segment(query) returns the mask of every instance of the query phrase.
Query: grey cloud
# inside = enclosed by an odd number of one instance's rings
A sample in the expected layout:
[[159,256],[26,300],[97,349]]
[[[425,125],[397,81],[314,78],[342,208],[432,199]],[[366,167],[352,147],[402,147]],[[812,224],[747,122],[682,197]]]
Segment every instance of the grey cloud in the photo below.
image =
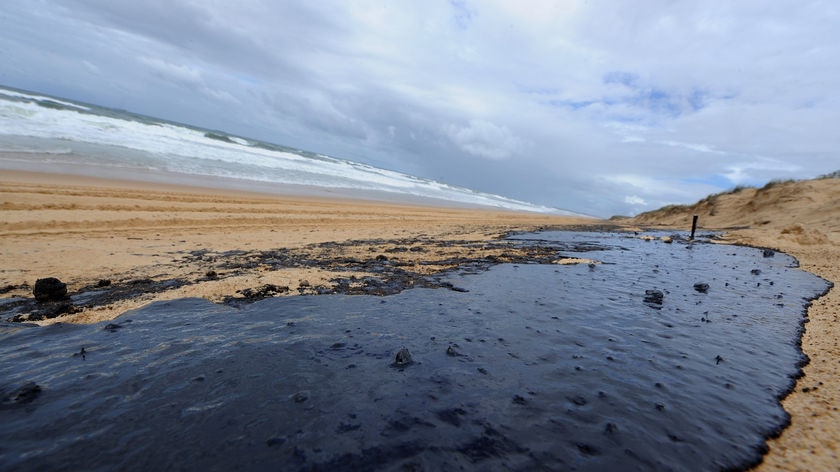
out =
[[840,138],[832,127],[840,117],[833,87],[840,79],[837,9],[833,2],[644,2],[544,2],[527,7],[501,2],[355,2],[185,1],[114,2],[103,0],[34,0],[11,3],[0,14],[5,29],[0,32],[0,82],[242,134],[549,205],[603,215],[638,212],[664,203],[687,202],[737,183],[759,183],[774,178],[805,178],[836,170]]

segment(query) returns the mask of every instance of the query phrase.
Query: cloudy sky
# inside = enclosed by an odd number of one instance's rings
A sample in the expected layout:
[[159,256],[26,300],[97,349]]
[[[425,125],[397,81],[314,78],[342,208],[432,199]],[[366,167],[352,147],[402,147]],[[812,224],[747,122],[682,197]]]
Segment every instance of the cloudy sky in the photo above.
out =
[[840,169],[840,4],[835,1],[676,1],[382,0],[336,1],[210,0],[29,0],[6,3],[0,11],[0,84],[123,109],[274,142],[542,204],[603,216],[633,214],[671,203],[687,203],[737,185],[761,185],[772,179],[809,178]]

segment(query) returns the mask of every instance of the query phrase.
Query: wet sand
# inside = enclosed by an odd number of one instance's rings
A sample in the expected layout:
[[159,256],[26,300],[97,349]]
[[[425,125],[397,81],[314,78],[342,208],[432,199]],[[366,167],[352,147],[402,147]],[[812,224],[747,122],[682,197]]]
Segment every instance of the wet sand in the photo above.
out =
[[[203,188],[12,171],[0,172],[0,248],[4,262],[0,272],[1,297],[31,297],[34,284],[38,278],[55,277],[67,284],[69,294],[107,282],[113,286],[157,288],[87,306],[74,306],[68,315],[36,321],[45,324],[57,321],[87,323],[110,320],[122,313],[154,301],[198,296],[216,302],[274,287],[274,294],[289,295],[312,292],[335,285],[335,277],[372,275],[357,266],[369,262],[387,262],[418,277],[446,270],[468,259],[516,256],[508,246],[492,244],[499,236],[511,231],[530,231],[542,227],[594,221],[589,219],[477,209],[449,208],[359,200],[282,196]],[[359,263],[343,272],[339,269],[353,261]],[[281,254],[289,264],[276,263]],[[174,280],[173,285],[158,284]]]

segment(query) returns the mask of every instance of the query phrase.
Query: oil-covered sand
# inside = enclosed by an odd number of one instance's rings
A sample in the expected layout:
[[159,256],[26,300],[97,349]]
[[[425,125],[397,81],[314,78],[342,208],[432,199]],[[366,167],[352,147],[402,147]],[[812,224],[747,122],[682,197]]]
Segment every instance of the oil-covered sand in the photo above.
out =
[[0,377],[0,469],[24,469],[351,470],[397,469],[708,470],[748,467],[761,459],[766,437],[777,434],[789,421],[778,400],[788,393],[806,358],[798,348],[807,301],[829,289],[827,282],[797,269],[793,257],[758,249],[701,243],[645,241],[628,234],[555,232],[519,237],[523,244],[552,244],[571,257],[586,257],[600,263],[569,265],[542,264],[498,265],[488,270],[465,268],[448,278],[455,289],[416,289],[385,297],[333,295],[267,299],[238,309],[194,299],[157,303],[96,325],[2,326]]

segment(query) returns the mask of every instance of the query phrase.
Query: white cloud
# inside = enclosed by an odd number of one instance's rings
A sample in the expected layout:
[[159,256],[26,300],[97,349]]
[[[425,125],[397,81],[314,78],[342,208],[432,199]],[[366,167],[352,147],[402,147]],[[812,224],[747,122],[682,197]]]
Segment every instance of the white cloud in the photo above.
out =
[[194,86],[197,85],[203,85],[201,74],[196,68],[181,64],[176,64],[157,58],[143,56],[138,58],[139,61],[147,66],[157,75],[165,80],[172,81],[186,85]]
[[[710,0],[705,2],[571,0],[380,2],[280,2],[249,0],[245,6],[185,0],[150,0],[142,3],[99,0],[40,0],[8,3],[0,13],[0,46],[6,66],[0,80],[11,85],[198,124],[369,163],[387,162],[388,167],[532,201],[597,214],[627,213],[639,197],[650,205],[697,199],[727,183],[749,183],[778,178],[806,178],[837,170],[836,149],[840,148],[840,102],[834,89],[840,81],[840,35],[833,1]],[[491,160],[477,170],[473,156]],[[593,198],[592,180],[602,184]]]
[[228,104],[242,104],[239,100],[229,92],[225,90],[215,89],[208,86],[199,69],[188,65],[171,63],[158,58],[143,56],[137,59],[143,64],[149,67],[152,72],[163,80],[168,82],[182,85],[196,90],[209,97],[213,98],[214,100]]
[[100,68],[94,64],[87,60],[83,60],[82,62],[86,69],[87,68],[91,73],[95,74],[99,74],[100,72]]
[[497,160],[507,158],[522,149],[523,141],[517,137],[506,127],[497,125],[488,121],[480,120],[471,120],[467,126],[450,125],[447,129],[448,135],[457,146],[468,153],[485,158]]
[[796,164],[783,162],[773,159],[759,157],[752,161],[735,163],[727,166],[725,171],[720,174],[734,184],[756,184],[762,181],[770,180],[769,176],[780,172],[787,174],[797,173],[802,167]]
[[702,144],[688,143],[676,141],[658,141],[662,144],[667,146],[678,147],[701,153],[717,154],[720,155],[725,154],[724,152],[717,150],[712,147],[708,145]]
[[624,197],[624,202],[628,204],[628,205],[639,206],[645,206],[647,205],[647,201],[640,197],[636,195],[632,195]]
[[603,175],[604,180],[611,183],[628,187],[640,192],[647,193],[653,193],[662,187],[663,183],[662,181],[648,176],[635,174],[617,174],[609,175]]

